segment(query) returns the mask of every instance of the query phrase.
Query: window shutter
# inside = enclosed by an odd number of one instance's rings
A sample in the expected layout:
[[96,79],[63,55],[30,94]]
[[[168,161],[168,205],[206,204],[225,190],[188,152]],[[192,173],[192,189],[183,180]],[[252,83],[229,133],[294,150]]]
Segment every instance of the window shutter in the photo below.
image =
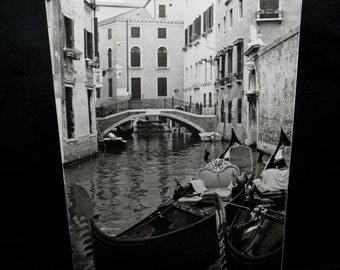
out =
[[88,58],[88,52],[87,37],[87,32],[85,28],[84,30],[84,54],[85,58]]

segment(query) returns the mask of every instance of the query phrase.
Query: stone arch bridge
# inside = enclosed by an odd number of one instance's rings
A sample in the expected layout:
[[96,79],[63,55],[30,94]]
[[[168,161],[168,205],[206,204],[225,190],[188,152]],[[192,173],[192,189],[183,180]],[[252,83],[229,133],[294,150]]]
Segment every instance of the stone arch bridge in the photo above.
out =
[[97,126],[104,136],[111,130],[125,123],[130,121],[134,121],[140,118],[147,116],[161,116],[165,118],[170,119],[176,122],[185,127],[192,133],[197,133],[215,131],[217,124],[217,119],[216,115],[198,115],[193,113],[178,109],[130,109],[116,113],[103,117],[97,117]]

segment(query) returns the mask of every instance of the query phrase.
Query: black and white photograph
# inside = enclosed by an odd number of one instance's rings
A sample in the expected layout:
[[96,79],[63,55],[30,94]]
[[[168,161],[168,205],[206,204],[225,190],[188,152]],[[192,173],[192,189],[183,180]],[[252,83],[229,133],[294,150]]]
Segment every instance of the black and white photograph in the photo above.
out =
[[5,210],[3,220],[7,227],[5,246],[10,268],[31,269],[110,270],[146,269],[151,270],[257,270],[340,269],[339,255],[338,188],[338,133],[340,94],[337,70],[339,32],[336,1],[328,0],[326,9],[317,6],[317,0],[47,0],[43,1],[19,1],[15,4],[4,2],[1,11],[3,37],[1,47],[2,58],[1,71],[3,86],[2,96],[3,142]]

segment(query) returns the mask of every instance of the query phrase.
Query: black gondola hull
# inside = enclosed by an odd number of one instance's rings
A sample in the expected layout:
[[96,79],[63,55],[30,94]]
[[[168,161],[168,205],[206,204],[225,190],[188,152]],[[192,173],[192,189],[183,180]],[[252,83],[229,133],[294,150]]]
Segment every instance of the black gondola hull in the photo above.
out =
[[215,222],[215,213],[203,219],[190,226],[158,236],[141,239],[121,239],[104,235],[93,223],[94,255],[95,264],[97,270],[110,269],[156,269],[205,269],[215,261],[218,257],[218,245]]

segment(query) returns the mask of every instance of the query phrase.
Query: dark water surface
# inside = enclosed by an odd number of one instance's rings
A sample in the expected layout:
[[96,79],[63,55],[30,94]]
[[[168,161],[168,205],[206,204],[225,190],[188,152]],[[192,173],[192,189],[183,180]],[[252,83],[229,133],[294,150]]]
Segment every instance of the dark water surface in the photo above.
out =
[[96,213],[100,214],[98,223],[107,234],[115,235],[137,222],[150,213],[161,203],[172,197],[176,184],[175,178],[183,184],[191,180],[196,174],[199,167],[204,164],[204,151],[209,150],[211,159],[216,158],[227,146],[228,142],[202,142],[198,139],[181,134],[163,133],[153,134],[133,134],[133,139],[129,140],[126,148],[120,153],[100,153],[98,157],[75,166],[64,169],[65,177],[66,191],[70,228],[70,234],[73,251],[75,270],[95,269],[92,258],[85,258],[82,240],[83,229],[76,215],[72,185],[76,183],[84,187],[90,195]]

